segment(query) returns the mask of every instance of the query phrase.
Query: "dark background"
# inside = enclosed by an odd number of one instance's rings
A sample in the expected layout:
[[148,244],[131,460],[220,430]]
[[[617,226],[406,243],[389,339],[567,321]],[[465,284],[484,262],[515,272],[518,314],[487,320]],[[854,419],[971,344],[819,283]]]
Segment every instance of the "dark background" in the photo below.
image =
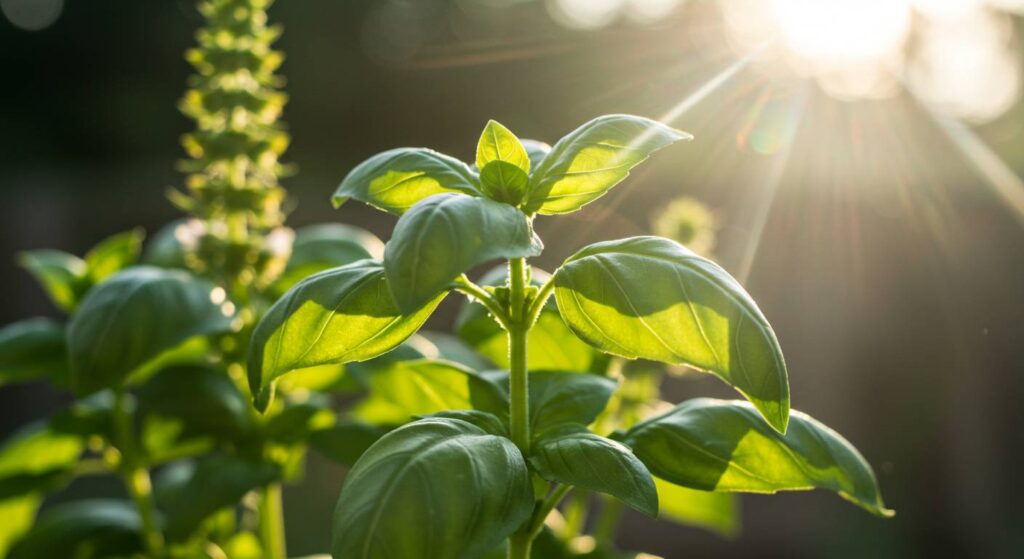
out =
[[[805,79],[747,68],[672,123],[696,136],[695,142],[663,152],[606,198],[574,215],[537,220],[548,248],[537,264],[548,269],[588,242],[649,232],[650,217],[672,197],[687,194],[708,203],[721,221],[716,258],[740,276],[775,328],[788,360],[794,405],[844,434],[874,465],[894,520],[879,520],[825,492],[743,497],[743,535],[731,542],[704,532],[629,516],[620,533],[620,543],[671,558],[689,556],[885,557],[950,556],[1010,557],[1024,555],[1021,462],[1024,457],[1024,298],[1024,224],[907,94],[881,101],[838,102]],[[611,111],[658,117],[738,58],[724,43],[714,3],[697,2],[658,26],[615,25],[596,32],[572,32],[554,25],[540,3],[522,2],[503,10],[494,2],[289,1],[274,6],[270,18],[286,27],[281,41],[290,98],[285,117],[294,141],[286,157],[300,172],[284,182],[296,204],[290,225],[336,220],[368,227],[386,240],[393,218],[353,203],[333,211],[328,198],[348,169],[371,154],[400,145],[425,145],[468,159],[486,119],[496,118],[521,136],[553,141],[587,119]],[[52,247],[80,254],[107,235],[141,225],[151,232],[180,214],[163,197],[167,188],[181,185],[178,138],[192,126],[175,108],[190,72],[182,57],[200,20],[189,1],[68,2],[58,21],[46,30],[27,33],[0,19],[0,291],[0,323],[55,313],[31,278],[13,263],[18,250]],[[314,459],[304,483],[285,492],[291,553],[326,551],[330,517],[343,471]],[[0,388],[0,432],[6,433],[67,399],[40,385]],[[1024,113],[1019,106],[976,132],[1019,173],[1024,170]],[[731,395],[715,381],[675,382],[667,392],[673,401],[702,394]],[[451,306],[431,326],[448,327]]]

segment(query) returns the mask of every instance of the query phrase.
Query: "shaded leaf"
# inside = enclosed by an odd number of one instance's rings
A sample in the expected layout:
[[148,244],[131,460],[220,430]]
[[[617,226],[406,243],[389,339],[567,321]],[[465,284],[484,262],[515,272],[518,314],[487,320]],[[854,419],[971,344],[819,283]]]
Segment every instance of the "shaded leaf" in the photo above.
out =
[[549,144],[537,140],[525,139],[521,139],[520,141],[527,153],[530,163],[531,169],[536,169],[544,158],[552,149]]
[[353,263],[357,261],[370,258],[380,260],[383,255],[384,243],[373,234],[357,227],[334,223],[323,223],[296,229],[291,255],[284,273],[274,284],[275,292],[282,293],[306,277],[328,269]]
[[387,212],[400,215],[424,198],[444,192],[459,192],[476,196],[480,195],[476,177],[471,169],[464,163],[454,158],[426,148],[398,148],[377,154],[355,167],[344,179],[333,196],[334,206],[338,207],[350,198],[355,199]]
[[28,533],[13,546],[7,559],[48,559],[59,558],[96,559],[114,557],[126,557],[142,552],[141,523],[133,505],[126,501],[99,499],[92,499],[57,505],[45,512]]
[[492,200],[514,206],[518,206],[524,198],[529,181],[529,177],[522,169],[511,163],[504,161],[492,161],[481,169],[480,177],[482,192]]
[[389,430],[385,428],[353,419],[341,419],[332,426],[314,431],[309,438],[310,446],[324,456],[334,461],[349,466],[353,465],[366,450]]
[[159,416],[176,419],[182,422],[181,438],[210,436],[228,442],[236,441],[250,434],[253,429],[247,400],[225,371],[210,367],[184,366],[164,369],[144,384],[137,393],[138,415],[144,418]]
[[60,386],[66,386],[69,381],[64,325],[47,318],[33,318],[8,325],[0,329],[0,385],[42,379],[46,379]]
[[149,239],[143,251],[142,263],[162,268],[181,269],[186,269],[185,250],[180,239],[185,233],[184,229],[188,226],[188,218],[182,218],[171,222],[160,228]]
[[400,309],[413,309],[430,300],[449,287],[452,281],[475,266],[491,260],[534,256],[539,255],[543,247],[526,216],[516,208],[486,199],[453,194],[441,194],[422,201],[398,220],[392,238],[385,248],[384,265],[392,294]]
[[651,517],[658,516],[658,496],[651,474],[640,460],[625,445],[590,432],[581,425],[567,425],[549,430],[535,440],[531,450],[530,463],[544,479],[588,490],[609,494]]
[[783,436],[765,424],[752,406],[745,402],[708,399],[688,400],[667,413],[638,424],[624,434],[622,439],[647,466],[654,475],[672,483],[700,490],[735,491],[762,493],[819,488],[831,490],[861,507],[879,516],[891,516],[892,512],[885,508],[871,467],[850,443],[833,431],[805,414],[793,411],[789,430]]
[[777,431],[785,432],[789,408],[789,389],[785,363],[775,334],[757,306],[740,284],[720,267],[670,240],[656,237],[634,237],[621,240],[597,243],[581,250],[567,260],[556,274],[555,298],[562,316],[576,334],[602,351],[629,358],[642,358],[674,364],[686,364],[712,373],[734,387],[754,404]]
[[155,358],[194,337],[226,332],[231,329],[232,317],[228,308],[214,302],[213,285],[183,272],[149,267],[134,267],[119,273],[90,292],[69,322],[67,335],[73,388],[77,394],[84,395],[121,384],[130,374]]
[[[530,371],[528,386],[530,409],[531,432],[538,436],[547,430],[569,424],[587,425],[593,422],[604,409],[617,386],[616,381],[595,374],[563,371]],[[503,388],[507,399],[508,373],[503,371],[488,376],[488,380]]]
[[391,559],[419,559],[427,549],[433,559],[452,559],[481,556],[504,540],[530,516],[535,504],[526,464],[518,450],[508,439],[488,434],[477,427],[460,420],[432,418],[420,420],[385,435],[362,456],[347,477],[335,511],[332,549],[334,557],[387,557]]

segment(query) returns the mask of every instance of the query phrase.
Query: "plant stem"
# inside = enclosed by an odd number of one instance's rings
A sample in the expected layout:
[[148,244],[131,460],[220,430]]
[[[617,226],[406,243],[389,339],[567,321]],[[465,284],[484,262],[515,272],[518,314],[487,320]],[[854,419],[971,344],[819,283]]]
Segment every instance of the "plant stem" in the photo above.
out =
[[135,440],[131,417],[127,413],[124,406],[124,393],[122,388],[116,389],[113,410],[116,445],[121,455],[119,470],[128,492],[137,508],[141,523],[143,543],[148,555],[154,557],[164,557],[164,541],[163,536],[156,523],[156,508],[152,493],[152,485],[148,470],[140,465],[135,446]]
[[532,539],[530,534],[524,531],[518,531],[509,537],[508,546],[508,559],[529,559],[531,554]]
[[264,557],[268,559],[286,559],[286,552],[285,533],[282,500],[282,487],[280,483],[272,483],[263,490],[259,511],[260,515],[260,536],[263,546]]
[[511,439],[525,456],[529,456],[530,436],[528,390],[527,351],[527,336],[529,325],[523,320],[525,312],[524,306],[525,296],[525,261],[521,258],[509,260],[510,291],[509,312],[510,323],[508,333],[510,360],[510,409]]
[[544,501],[535,511],[531,522],[529,532],[531,540],[537,536],[543,528],[546,518],[555,507],[561,502],[568,492],[572,489],[572,485],[559,485]]

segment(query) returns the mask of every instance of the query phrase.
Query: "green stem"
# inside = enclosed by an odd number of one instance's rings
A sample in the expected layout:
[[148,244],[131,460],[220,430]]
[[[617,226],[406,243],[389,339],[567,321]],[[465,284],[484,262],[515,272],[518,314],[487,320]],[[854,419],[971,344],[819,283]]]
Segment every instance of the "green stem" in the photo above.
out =
[[551,512],[563,499],[572,488],[570,485],[559,485],[545,500],[535,511],[532,519],[529,532],[531,540],[537,536],[541,531],[547,517]]
[[525,261],[521,258],[509,260],[510,295],[509,312],[510,321],[508,332],[510,359],[510,415],[511,439],[525,456],[529,456],[530,438],[527,357],[527,337],[529,325],[524,322],[525,280]]
[[286,559],[286,552],[285,533],[282,500],[282,487],[280,483],[274,483],[267,486],[263,491],[260,506],[260,536],[263,546],[263,556],[267,559]]
[[508,559],[529,559],[531,554],[532,538],[526,531],[519,531],[509,537],[508,548]]
[[113,410],[116,441],[116,445],[121,455],[119,470],[128,492],[138,511],[141,524],[143,543],[148,555],[155,558],[164,556],[164,538],[156,523],[156,508],[152,493],[152,485],[148,470],[140,465],[135,446],[134,431],[131,418],[125,409],[123,389],[117,388],[115,392],[114,406]]
[[613,541],[622,512],[622,503],[616,499],[607,498],[603,498],[601,513],[596,522],[593,535],[598,545],[603,546],[610,545]]
[[531,327],[535,323],[547,300],[553,292],[555,285],[555,277],[553,274],[547,282],[542,285],[527,311],[527,322]]
[[463,293],[480,303],[493,315],[507,331],[509,328],[509,318],[496,299],[493,295],[471,281],[464,274],[457,278],[453,286],[454,289]]

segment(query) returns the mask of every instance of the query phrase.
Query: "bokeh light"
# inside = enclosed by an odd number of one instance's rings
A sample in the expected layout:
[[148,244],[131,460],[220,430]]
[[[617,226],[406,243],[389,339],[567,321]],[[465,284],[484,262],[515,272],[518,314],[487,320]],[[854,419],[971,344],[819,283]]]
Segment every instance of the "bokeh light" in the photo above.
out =
[[57,21],[64,8],[64,0],[0,0],[0,10],[9,22],[16,27],[28,31],[37,31],[47,28]]

